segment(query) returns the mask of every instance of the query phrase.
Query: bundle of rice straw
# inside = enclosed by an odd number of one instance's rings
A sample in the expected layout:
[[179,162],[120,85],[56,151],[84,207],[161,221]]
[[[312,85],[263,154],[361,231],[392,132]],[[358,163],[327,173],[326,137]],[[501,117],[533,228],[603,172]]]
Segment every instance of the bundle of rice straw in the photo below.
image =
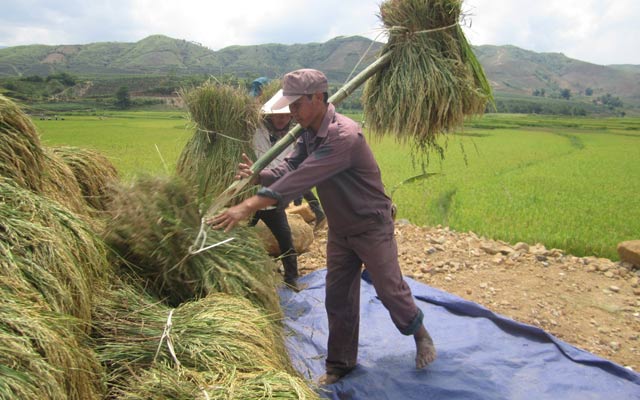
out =
[[259,105],[255,98],[251,97],[246,90],[208,81],[199,87],[189,90],[182,90],[181,95],[189,111],[190,117],[197,130],[186,145],[179,157],[177,164],[177,173],[197,189],[198,200],[207,206],[211,198],[221,192],[234,181],[237,163],[241,160],[241,154],[245,153],[253,158],[252,141],[259,119]]
[[[23,297],[12,291],[7,291],[4,282],[0,289],[0,339],[2,343],[0,347],[0,399],[28,399],[81,400],[102,399],[107,390],[104,384],[105,373],[90,346],[88,338],[78,335],[80,328],[73,326],[85,324],[72,317],[50,311],[47,306]],[[3,281],[12,278],[3,275]]]
[[442,157],[443,149],[436,141],[438,135],[462,126],[465,116],[475,114],[482,114],[491,98],[491,89],[482,68],[469,45],[459,24],[462,0],[387,0],[380,5],[380,17],[389,35],[388,42],[383,46],[382,54],[391,54],[389,65],[379,71],[367,81],[363,95],[363,103],[367,127],[376,134],[392,133],[402,141],[410,141],[414,149],[423,154],[432,149],[439,151]]
[[129,284],[118,283],[104,293],[96,303],[94,310],[96,350],[109,370],[109,384],[112,389],[122,387],[131,374],[138,376],[140,372],[162,363],[199,372],[205,372],[215,379],[217,385],[226,386],[240,373],[251,376],[268,371],[278,371],[293,373],[284,345],[281,328],[277,320],[243,298],[220,293],[210,295],[199,300],[185,303],[172,310],[150,296],[144,294],[142,290]]
[[[275,286],[275,266],[250,228],[242,228],[234,231],[232,238],[224,232],[210,229],[202,223],[193,191],[180,178],[142,177],[131,185],[116,187],[109,209],[110,214],[105,231],[105,242],[120,256],[116,262],[122,270],[139,276],[150,292],[174,306],[188,300],[203,297],[210,293],[223,292],[243,296],[274,313],[280,311]],[[197,239],[202,248],[218,245],[205,251],[196,252],[200,248],[191,248]]]
[[109,271],[104,245],[83,219],[57,203],[18,186],[11,180],[0,177],[0,242],[10,248],[12,257],[19,262],[3,264],[2,275],[18,278],[27,286],[41,295],[53,311],[75,316],[86,323],[85,331],[89,329],[92,294],[96,287],[104,283]]
[[78,182],[73,172],[63,160],[49,148],[44,148],[43,150],[45,157],[45,167],[42,172],[43,176],[43,183],[42,194],[48,198],[56,201],[70,210],[82,215],[89,215],[89,210],[83,196]]
[[11,178],[20,186],[40,193],[42,189],[42,171],[44,170],[45,160],[38,133],[30,118],[13,102],[0,94],[0,176]]
[[320,399],[319,395],[308,386],[299,378],[281,371],[271,371],[254,374],[245,374],[239,373],[229,377],[224,377],[227,381],[221,384],[220,380],[221,376],[206,372],[199,372],[184,368],[173,368],[164,363],[158,363],[138,376],[134,377],[128,385],[116,391],[116,398],[123,400],[145,400],[159,398],[179,400],[206,399],[217,400],[240,399],[288,399],[311,400]]
[[108,158],[97,151],[75,147],[65,146],[60,147],[55,147],[51,149],[55,155],[59,156],[70,169],[75,177],[85,201],[93,210],[101,211],[105,211],[110,195],[109,189],[118,181],[118,171]]

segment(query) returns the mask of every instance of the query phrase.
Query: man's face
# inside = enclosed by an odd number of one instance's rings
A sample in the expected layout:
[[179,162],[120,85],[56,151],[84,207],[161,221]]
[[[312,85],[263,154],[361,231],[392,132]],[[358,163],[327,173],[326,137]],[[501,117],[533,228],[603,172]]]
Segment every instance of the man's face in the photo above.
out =
[[270,119],[272,124],[276,130],[281,130],[287,127],[292,118],[292,114],[271,114]]
[[324,108],[323,109],[322,93],[317,93],[311,96],[304,95],[289,105],[289,108],[295,120],[304,128],[313,127],[315,122],[317,122],[318,118],[322,119]]

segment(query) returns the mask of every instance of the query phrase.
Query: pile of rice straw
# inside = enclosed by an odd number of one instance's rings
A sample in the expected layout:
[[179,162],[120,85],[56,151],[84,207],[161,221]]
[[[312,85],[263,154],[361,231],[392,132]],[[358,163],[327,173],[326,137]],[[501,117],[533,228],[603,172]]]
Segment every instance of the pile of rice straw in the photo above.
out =
[[100,287],[105,282],[110,268],[103,243],[84,220],[58,203],[15,185],[10,179],[0,177],[0,241],[9,247],[14,258],[20,258],[20,262],[5,266],[16,268],[2,271],[2,276],[11,276],[22,281],[35,292],[41,294],[53,311],[74,316],[87,323],[85,330],[89,329],[92,295],[96,287]]
[[13,102],[0,94],[0,176],[13,179],[19,186],[41,193],[43,186],[42,172],[45,165],[45,157],[36,128],[30,118]]
[[409,141],[418,153],[423,154],[432,149],[439,151],[442,157],[443,150],[436,140],[440,134],[452,131],[462,126],[465,116],[483,113],[487,104],[492,98],[490,86],[482,69],[463,33],[460,23],[462,0],[387,0],[380,5],[380,17],[389,35],[388,42],[382,47],[382,54],[391,53],[391,62],[367,81],[363,94],[363,102],[366,125],[374,134],[392,133],[401,141]]
[[[13,254],[8,246],[0,240],[0,269],[2,273],[2,283],[0,287],[0,339],[3,343],[0,347],[0,399],[72,399],[76,400],[95,399],[102,399],[106,391],[103,380],[104,372],[91,345],[90,339],[81,332],[86,328],[86,322],[65,314],[53,311],[40,294],[25,282],[26,277],[20,275],[22,258]],[[35,280],[39,271],[31,271]]]
[[299,398],[317,398],[294,372],[287,358],[281,327],[271,316],[241,297],[218,293],[209,295],[196,301],[184,303],[173,310],[143,293],[142,289],[122,283],[104,292],[94,310],[98,356],[108,365],[108,385],[117,398],[144,398],[164,395],[170,398],[185,398],[196,391],[199,397],[204,389],[213,398],[258,398],[275,388],[285,394],[303,393]]
[[[275,314],[280,309],[275,288],[275,265],[251,229],[240,228],[232,232],[233,236],[218,230],[212,230],[202,223],[195,196],[190,187],[179,178],[141,177],[133,183],[115,188],[112,202],[109,207],[110,216],[105,231],[105,241],[119,256],[115,263],[141,279],[145,287],[159,298],[174,306],[186,301],[203,297],[211,293],[222,292],[245,297]],[[216,247],[196,253],[199,249],[230,240]],[[199,247],[191,248],[199,237]]]
[[118,182],[118,173],[114,165],[103,155],[97,151],[75,147],[65,146],[51,148],[52,152],[62,159],[72,172],[75,177],[85,201],[93,210],[104,211],[109,200],[109,190],[114,184]]

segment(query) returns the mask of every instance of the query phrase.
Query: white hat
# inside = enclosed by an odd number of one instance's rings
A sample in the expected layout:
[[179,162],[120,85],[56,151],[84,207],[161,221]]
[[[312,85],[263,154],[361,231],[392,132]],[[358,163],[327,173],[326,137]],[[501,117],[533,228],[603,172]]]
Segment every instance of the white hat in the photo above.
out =
[[281,88],[276,94],[263,105],[261,109],[262,113],[267,114],[289,114],[290,112],[288,105],[283,108],[277,109],[272,108],[275,103],[283,97],[283,91]]

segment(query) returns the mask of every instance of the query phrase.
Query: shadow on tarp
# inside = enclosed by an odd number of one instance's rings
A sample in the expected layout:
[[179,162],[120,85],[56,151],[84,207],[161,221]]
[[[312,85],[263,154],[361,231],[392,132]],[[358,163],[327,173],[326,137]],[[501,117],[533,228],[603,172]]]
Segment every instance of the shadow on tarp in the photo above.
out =
[[[327,386],[319,391],[322,396],[331,399],[403,400],[420,399],[475,400],[513,400],[522,399],[585,400],[592,399],[623,400],[640,399],[640,375],[623,367],[572,346],[535,327],[519,323],[494,313],[479,305],[407,278],[418,305],[425,314],[425,323],[437,347],[438,359],[424,370],[415,370],[415,345],[411,336],[404,336],[397,331],[386,310],[377,297],[364,272],[361,291],[361,314],[358,365],[355,370],[336,384]],[[280,291],[281,304],[285,314],[285,331],[289,353],[294,366],[307,379],[314,381],[323,374],[328,331],[324,303],[326,270],[319,270],[300,279],[310,287],[298,293],[284,289]]]

